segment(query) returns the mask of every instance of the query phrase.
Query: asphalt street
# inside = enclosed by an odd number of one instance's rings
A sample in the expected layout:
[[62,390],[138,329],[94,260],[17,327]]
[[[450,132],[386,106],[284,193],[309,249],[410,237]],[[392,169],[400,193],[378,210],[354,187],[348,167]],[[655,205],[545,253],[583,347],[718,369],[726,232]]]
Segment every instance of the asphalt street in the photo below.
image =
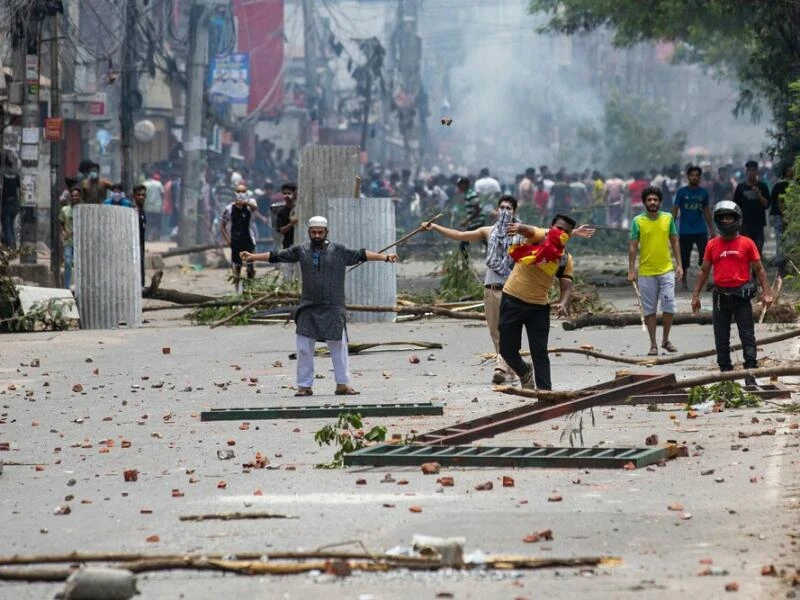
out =
[[[417,598],[514,598],[727,597],[726,584],[737,582],[739,598],[782,598],[792,591],[779,577],[761,576],[762,566],[774,564],[778,571],[797,568],[800,496],[798,416],[779,412],[775,405],[705,414],[690,421],[676,404],[653,413],[643,406],[602,407],[583,413],[583,446],[643,446],[649,434],[687,444],[691,456],[639,470],[442,468],[456,485],[445,488],[415,467],[321,470],[314,465],[330,460],[334,450],[317,446],[313,434],[331,419],[251,421],[246,430],[240,421],[200,422],[199,413],[210,408],[316,404],[336,401],[330,359],[319,357],[313,398],[294,398],[294,327],[277,325],[211,329],[166,319],[132,330],[48,332],[2,336],[0,348],[0,442],[10,445],[0,456],[6,464],[0,483],[3,526],[0,555],[80,552],[217,553],[296,551],[357,540],[374,553],[409,544],[414,533],[466,537],[466,551],[546,557],[611,556],[622,559],[617,567],[508,572],[355,574],[343,579],[317,574],[252,578],[180,571],[139,576],[140,598],[332,598],[374,600]],[[387,425],[390,435],[423,432],[529,401],[491,391],[492,368],[479,355],[492,349],[483,323],[438,319],[396,324],[351,324],[351,342],[414,341],[441,342],[442,350],[389,349],[351,357],[352,385],[363,393],[352,402],[436,401],[446,406],[442,417],[376,417],[365,419],[366,426]],[[566,331],[553,321],[550,346],[593,345],[596,349],[630,356],[645,353],[648,344],[639,327]],[[623,365],[566,354],[551,356],[555,389],[575,389],[613,378]],[[478,442],[482,445],[564,445],[565,417]],[[181,522],[181,515],[250,510],[280,513],[293,519]],[[679,326],[671,337],[682,353],[712,347],[711,326]],[[0,599],[51,598],[62,585],[0,582]],[[679,379],[714,371],[713,357],[661,368],[633,368],[635,372],[674,372]],[[799,360],[797,339],[764,347],[759,356],[766,361]],[[554,540],[527,545],[523,536],[551,528]],[[258,451],[270,461],[266,469],[243,469]],[[763,337],[786,327],[760,325],[756,332]],[[123,471],[137,469],[138,481],[124,482]],[[233,450],[235,458],[220,461],[217,450]],[[492,491],[475,491],[476,484],[495,482]],[[501,476],[512,476],[515,487],[501,487]],[[388,472],[396,482],[381,483]],[[53,514],[68,505],[70,514]],[[774,434],[740,437],[772,430]]]

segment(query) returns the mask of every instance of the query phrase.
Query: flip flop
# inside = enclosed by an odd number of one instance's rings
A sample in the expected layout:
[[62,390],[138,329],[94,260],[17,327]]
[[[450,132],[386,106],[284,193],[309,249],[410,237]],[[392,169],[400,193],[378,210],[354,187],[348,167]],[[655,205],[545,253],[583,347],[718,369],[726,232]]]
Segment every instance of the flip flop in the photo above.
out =
[[662,348],[663,348],[669,352],[674,353],[678,351],[676,347],[673,345],[671,341],[667,341],[662,344]]
[[298,387],[297,392],[293,395],[296,397],[312,396],[313,392],[312,388],[308,387]]
[[360,395],[360,392],[355,390],[351,387],[347,385],[341,385],[340,387],[338,384],[335,390],[335,395]]
[[659,352],[657,347],[651,347],[647,354],[649,356],[657,356]]

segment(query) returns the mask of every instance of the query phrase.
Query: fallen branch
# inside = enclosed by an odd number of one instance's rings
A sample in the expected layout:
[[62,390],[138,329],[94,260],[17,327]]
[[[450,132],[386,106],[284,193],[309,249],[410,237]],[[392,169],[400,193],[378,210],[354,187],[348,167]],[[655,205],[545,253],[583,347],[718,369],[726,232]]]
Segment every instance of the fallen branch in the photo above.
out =
[[[443,349],[442,344],[437,343],[406,341],[396,341],[394,342],[372,343],[348,343],[348,355],[354,355],[373,348],[381,346],[412,346],[425,349]],[[326,345],[325,347],[319,347],[315,349],[315,356],[329,356],[329,351]],[[297,356],[297,352],[293,352],[288,355],[291,360],[296,360]]]
[[[578,317],[574,319],[566,320],[562,322],[563,329],[569,331],[585,327],[598,326],[621,327],[641,324],[641,318],[639,312],[635,313],[619,313],[597,314],[589,314]],[[673,325],[694,324],[712,324],[712,313],[675,313],[673,316]],[[657,322],[660,324],[662,320],[660,315]]]
[[[172,555],[163,557],[123,562],[114,566],[137,573],[171,570],[209,570],[235,573],[241,575],[287,575],[326,570],[331,566],[331,561],[346,561],[347,570],[381,572],[396,569],[424,570],[428,571],[453,567],[436,559],[432,559],[381,555],[372,560],[368,558],[356,559],[331,558],[306,562],[276,562],[275,557],[270,554],[270,560],[228,560],[213,558]],[[612,557],[537,558],[524,556],[498,556],[488,556],[485,562],[465,565],[466,570],[472,568],[506,570],[513,569],[525,569],[530,570],[561,567],[614,566],[622,563],[621,559]],[[71,568],[49,569],[35,569],[1,568],[0,581],[53,582],[65,581],[76,569]]]
[[345,305],[347,310],[361,312],[394,312],[398,314],[425,315],[426,313],[458,319],[479,320],[486,320],[485,314],[481,313],[461,311],[453,309],[449,309],[433,305],[409,306],[400,306],[402,305],[391,306]]
[[[231,299],[229,300],[221,299],[205,302],[190,304],[182,304],[166,306],[143,307],[143,312],[183,309],[198,309],[216,307],[228,307],[241,306],[245,300],[239,299]],[[283,305],[291,302],[296,301],[296,297],[286,296],[288,297],[265,298],[258,306],[264,306]]]
[[298,517],[279,513],[257,512],[252,512],[248,513],[242,512],[232,512],[228,513],[219,513],[192,515],[183,515],[179,517],[179,521],[192,521],[197,522],[211,520],[220,520],[224,521],[235,520],[274,519],[297,519]]
[[175,290],[159,288],[163,275],[163,271],[159,270],[152,277],[150,285],[142,291],[142,297],[147,299],[162,300],[184,305],[200,303],[219,300],[211,296],[182,292]]
[[[664,392],[670,390],[704,385],[724,381],[743,379],[747,376],[751,376],[755,378],[789,376],[800,375],[800,364],[797,365],[721,372],[680,380],[672,384],[668,384],[651,392]],[[495,386],[493,391],[529,398],[537,398],[542,401],[561,402],[588,396],[598,392],[592,390],[554,391],[516,388],[512,386]]]
[[[549,348],[548,353],[567,353],[580,354],[600,359],[629,364],[648,366],[666,365],[709,356],[713,356],[717,353],[715,349],[706,350],[661,357],[645,357],[637,358],[608,354],[585,348]],[[761,346],[782,341],[800,336],[800,327],[770,337],[757,340],[757,345]],[[743,345],[739,343],[731,346],[731,351],[741,349]]]

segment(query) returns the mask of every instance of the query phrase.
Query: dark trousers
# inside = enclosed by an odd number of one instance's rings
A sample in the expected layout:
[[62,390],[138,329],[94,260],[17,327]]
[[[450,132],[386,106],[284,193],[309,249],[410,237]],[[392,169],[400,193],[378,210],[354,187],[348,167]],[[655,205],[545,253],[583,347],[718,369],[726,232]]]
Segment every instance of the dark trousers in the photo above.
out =
[[750,238],[755,244],[763,259],[764,232],[764,226],[748,226],[743,222],[740,233],[745,236]]
[[17,213],[9,209],[4,209],[1,216],[2,238],[3,243],[10,248],[16,248],[16,236],[14,226],[14,221]]
[[504,293],[501,298],[499,323],[498,327],[500,340],[499,345],[501,356],[520,378],[527,373],[528,367],[520,354],[523,326],[526,331],[533,364],[536,388],[542,390],[552,390],[548,346],[550,323],[550,305],[533,304],[527,303]]
[[756,342],[754,330],[754,320],[751,301],[741,297],[720,293],[714,290],[713,297],[713,326],[718,365],[721,371],[729,371],[733,369],[730,354],[730,342],[731,322],[735,319],[743,348],[744,368],[748,369],[757,368],[757,357]]
[[706,234],[685,234],[679,236],[679,243],[680,247],[681,261],[684,271],[684,279],[690,266],[690,261],[692,249],[696,245],[699,253],[698,262],[698,266],[702,265],[706,244],[708,239]]

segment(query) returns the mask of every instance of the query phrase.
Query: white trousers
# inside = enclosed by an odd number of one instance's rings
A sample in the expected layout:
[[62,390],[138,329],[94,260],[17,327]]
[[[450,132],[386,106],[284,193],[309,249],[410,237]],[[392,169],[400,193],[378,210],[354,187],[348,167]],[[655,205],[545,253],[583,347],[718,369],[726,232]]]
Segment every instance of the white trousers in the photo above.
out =
[[[297,386],[311,388],[314,380],[314,361],[315,339],[297,334],[296,338],[297,350]],[[343,331],[341,340],[326,340],[326,344],[330,352],[333,365],[336,384],[348,384],[350,380],[348,353],[348,342],[346,331]]]

